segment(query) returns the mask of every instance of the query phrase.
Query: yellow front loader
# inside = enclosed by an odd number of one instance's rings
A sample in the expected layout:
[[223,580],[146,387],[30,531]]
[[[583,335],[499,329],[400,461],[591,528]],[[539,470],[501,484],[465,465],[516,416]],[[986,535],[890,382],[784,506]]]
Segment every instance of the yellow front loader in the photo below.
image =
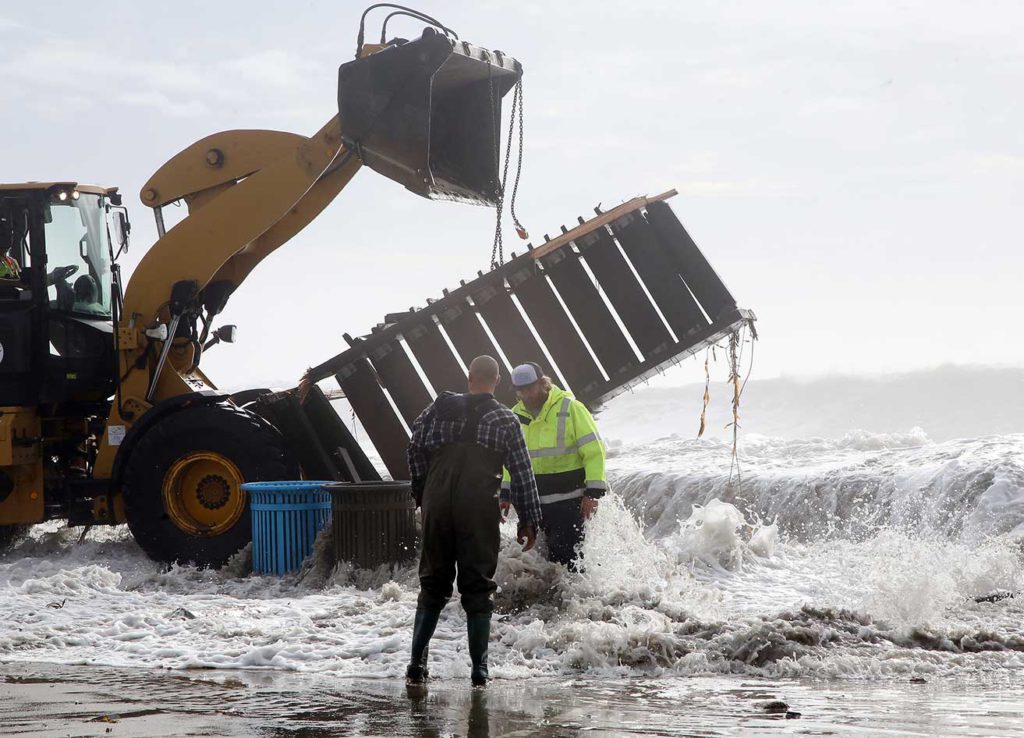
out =
[[[0,546],[10,541],[21,526],[59,517],[77,525],[127,523],[142,548],[155,559],[220,566],[250,540],[250,517],[243,482],[295,478],[301,472],[278,427],[243,406],[247,398],[222,394],[200,368],[203,348],[232,335],[229,326],[213,330],[213,321],[254,267],[318,216],[364,164],[422,196],[495,205],[499,199],[499,134],[502,97],[519,82],[523,70],[514,58],[467,44],[432,18],[412,12],[428,25],[419,38],[364,45],[361,26],[355,59],[339,67],[339,113],[310,137],[276,131],[240,130],[214,134],[191,145],[164,164],[141,189],[141,200],[155,212],[159,236],[122,290],[116,259],[127,246],[130,223],[116,191],[67,181],[0,186],[0,249],[6,252],[0,280]],[[165,233],[161,208],[183,200],[189,215]]]

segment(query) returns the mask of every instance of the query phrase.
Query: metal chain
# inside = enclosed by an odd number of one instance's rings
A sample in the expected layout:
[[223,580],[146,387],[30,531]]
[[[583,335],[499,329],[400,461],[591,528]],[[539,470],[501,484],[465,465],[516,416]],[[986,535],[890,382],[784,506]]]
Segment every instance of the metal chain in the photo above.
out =
[[[510,129],[506,149],[502,174],[498,184],[496,214],[495,240],[492,248],[491,263],[491,269],[496,268],[504,262],[503,245],[502,220],[509,161],[511,150],[511,133],[515,120],[516,95],[514,92],[512,100],[512,107],[510,121]],[[500,129],[496,127],[495,132],[495,147],[500,156]]]
[[[497,257],[502,245],[501,218],[503,206],[503,185],[501,181],[497,182],[496,227],[490,263],[492,270],[498,266]],[[493,149],[496,163],[500,163],[500,125],[496,118],[495,112],[493,79],[490,65],[488,65],[489,105],[491,117]]]
[[[523,140],[522,82],[520,77],[514,88],[505,155],[501,179],[498,184],[495,235],[491,257],[491,268],[495,269],[504,262],[502,220],[509,164],[511,155],[513,133],[518,119],[519,139],[517,168],[510,206],[511,215],[521,238],[529,237],[516,215],[514,207],[522,168]],[[495,150],[500,153],[500,132],[495,124]],[[489,85],[493,100],[493,81],[489,75]],[[492,105],[492,122],[494,118]]]
[[[529,238],[529,234],[520,222],[515,211],[516,198],[522,169],[524,145],[524,107],[522,81],[521,77],[516,85],[515,96],[513,102],[513,108],[515,108],[516,98],[518,98],[518,133],[519,137],[517,167],[510,205],[510,213],[520,238],[525,240]],[[510,128],[510,139],[511,137],[511,126]]]

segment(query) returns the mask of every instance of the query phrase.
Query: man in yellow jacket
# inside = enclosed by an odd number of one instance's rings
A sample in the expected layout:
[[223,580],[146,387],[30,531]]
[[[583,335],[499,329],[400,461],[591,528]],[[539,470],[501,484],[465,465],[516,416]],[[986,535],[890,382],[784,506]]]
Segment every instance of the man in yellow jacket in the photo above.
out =
[[[605,449],[592,416],[584,404],[552,383],[537,363],[527,362],[516,367],[512,373],[511,381],[519,400],[512,409],[522,424],[543,511],[542,527],[546,536],[549,560],[564,564],[574,571],[578,545],[583,542],[584,521],[596,512],[600,499],[608,489],[605,474]],[[508,510],[509,475],[506,470],[502,486],[502,510]]]
[[13,280],[18,280],[21,274],[20,265],[9,253],[18,244],[14,214],[0,213],[0,279]]

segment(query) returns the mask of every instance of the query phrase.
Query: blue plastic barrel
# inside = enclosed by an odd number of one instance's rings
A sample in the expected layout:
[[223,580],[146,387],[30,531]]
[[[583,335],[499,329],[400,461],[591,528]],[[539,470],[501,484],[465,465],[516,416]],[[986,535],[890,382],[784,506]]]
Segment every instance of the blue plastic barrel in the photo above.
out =
[[257,573],[282,575],[300,570],[304,560],[312,551],[316,536],[329,520],[331,513],[331,495],[323,490],[324,481],[267,481],[242,484],[242,489],[249,494],[252,513],[253,569]]

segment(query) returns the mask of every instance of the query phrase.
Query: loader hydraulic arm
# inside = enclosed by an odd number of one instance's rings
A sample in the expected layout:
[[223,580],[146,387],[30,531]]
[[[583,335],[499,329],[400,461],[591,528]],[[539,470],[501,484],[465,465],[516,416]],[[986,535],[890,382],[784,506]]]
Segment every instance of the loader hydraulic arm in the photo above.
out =
[[[216,134],[193,144],[163,165],[142,188],[142,201],[155,208],[183,199],[190,210],[186,218],[160,238],[142,260],[127,285],[119,334],[122,338],[119,362],[121,377],[118,406],[110,418],[113,424],[126,425],[159,400],[214,386],[197,367],[201,340],[193,333],[194,327],[178,326],[174,312],[204,306],[206,322],[222,309],[227,298],[261,260],[297,233],[327,206],[360,168],[360,161],[342,145],[339,120],[336,116],[311,138],[274,131],[233,131]],[[162,324],[178,329],[163,342],[146,338],[144,331]],[[112,453],[100,453],[105,463]]]
[[189,217],[159,239],[134,272],[125,294],[125,317],[146,327],[162,317],[159,313],[168,300],[173,285],[183,281],[194,282],[200,291],[212,283],[227,282],[233,290],[261,260],[296,234],[326,207],[359,169],[361,163],[342,146],[339,120],[336,116],[311,138],[281,132],[248,130],[224,132],[202,139],[172,158],[153,175],[142,190],[143,203],[155,208],[183,199],[189,208]]
[[[214,387],[198,366],[211,321],[256,265],[313,220],[340,192],[363,164],[422,196],[493,205],[500,200],[499,168],[501,100],[519,81],[523,70],[515,58],[465,43],[427,28],[419,39],[363,46],[360,57],[339,68],[338,113],[311,137],[273,131],[241,130],[218,133],[196,142],[165,163],[141,189],[142,202],[156,211],[160,238],[142,259],[127,285],[117,333],[119,381],[117,395],[96,465],[97,477],[109,473],[126,428],[160,401]],[[164,233],[161,208],[180,200],[188,206],[188,216]]]

